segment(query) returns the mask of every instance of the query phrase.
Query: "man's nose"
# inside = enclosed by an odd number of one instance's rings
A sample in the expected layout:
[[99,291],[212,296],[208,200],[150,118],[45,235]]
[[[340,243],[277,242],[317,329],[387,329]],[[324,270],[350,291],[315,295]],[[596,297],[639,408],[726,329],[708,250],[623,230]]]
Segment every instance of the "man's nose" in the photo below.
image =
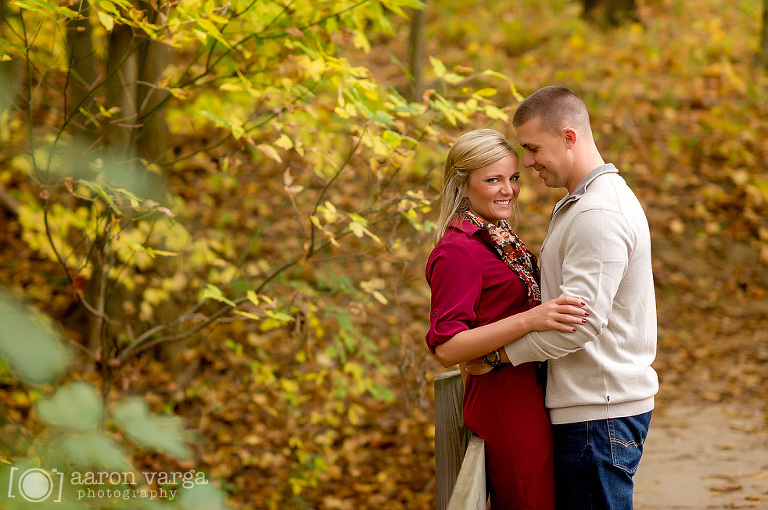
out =
[[525,168],[531,168],[535,166],[535,161],[533,157],[527,154],[525,154],[523,159],[523,163]]

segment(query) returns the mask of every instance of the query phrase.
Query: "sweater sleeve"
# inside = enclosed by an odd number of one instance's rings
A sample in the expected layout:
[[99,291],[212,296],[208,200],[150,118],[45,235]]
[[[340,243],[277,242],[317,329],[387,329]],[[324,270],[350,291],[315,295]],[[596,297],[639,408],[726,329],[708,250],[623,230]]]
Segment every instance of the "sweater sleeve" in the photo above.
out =
[[437,345],[444,343],[460,332],[472,328],[477,318],[476,311],[482,289],[482,277],[470,253],[461,245],[450,243],[442,243],[437,246],[430,257],[427,266],[427,278],[431,291],[430,330],[426,336],[427,345],[433,354]]
[[579,213],[574,219],[560,243],[560,253],[546,255],[557,257],[562,268],[562,280],[560,286],[560,296],[565,295],[580,297],[587,303],[588,322],[574,332],[563,332],[555,330],[532,332],[505,346],[505,350],[511,362],[516,365],[525,362],[560,358],[584,348],[586,344],[595,340],[608,323],[614,300],[626,270],[634,241],[624,217],[619,212],[599,209],[591,209]]

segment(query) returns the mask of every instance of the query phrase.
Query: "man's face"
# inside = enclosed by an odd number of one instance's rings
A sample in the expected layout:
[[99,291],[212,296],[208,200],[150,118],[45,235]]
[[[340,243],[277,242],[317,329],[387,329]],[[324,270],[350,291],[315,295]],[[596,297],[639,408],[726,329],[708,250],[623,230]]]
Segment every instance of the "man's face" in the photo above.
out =
[[551,131],[541,129],[541,118],[535,118],[516,128],[518,143],[524,148],[523,163],[524,167],[533,169],[538,172],[539,177],[545,182],[546,186],[554,188],[567,187],[567,149],[564,138],[558,134]]

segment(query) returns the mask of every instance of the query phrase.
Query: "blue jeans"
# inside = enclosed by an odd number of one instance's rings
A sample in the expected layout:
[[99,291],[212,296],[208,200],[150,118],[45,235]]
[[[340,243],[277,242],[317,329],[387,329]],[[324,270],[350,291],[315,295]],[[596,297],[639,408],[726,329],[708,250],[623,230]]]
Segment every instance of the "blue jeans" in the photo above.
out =
[[633,506],[633,477],[639,464],[652,413],[648,412],[637,416],[557,425],[552,425],[554,446],[556,499],[558,510],[631,510]]

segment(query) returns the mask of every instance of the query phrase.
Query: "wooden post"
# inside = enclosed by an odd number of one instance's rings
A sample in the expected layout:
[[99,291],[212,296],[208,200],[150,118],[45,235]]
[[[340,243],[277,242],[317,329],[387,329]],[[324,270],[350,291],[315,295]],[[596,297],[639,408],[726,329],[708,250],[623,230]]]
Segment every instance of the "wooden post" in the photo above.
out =
[[435,378],[435,452],[436,472],[437,510],[446,510],[448,506],[465,454],[469,438],[469,434],[464,424],[462,413],[462,405],[464,390],[462,379],[459,370],[437,374]]
[[486,482],[485,457],[485,443],[479,436],[471,435],[463,463],[450,499],[448,510],[487,510],[488,498]]

